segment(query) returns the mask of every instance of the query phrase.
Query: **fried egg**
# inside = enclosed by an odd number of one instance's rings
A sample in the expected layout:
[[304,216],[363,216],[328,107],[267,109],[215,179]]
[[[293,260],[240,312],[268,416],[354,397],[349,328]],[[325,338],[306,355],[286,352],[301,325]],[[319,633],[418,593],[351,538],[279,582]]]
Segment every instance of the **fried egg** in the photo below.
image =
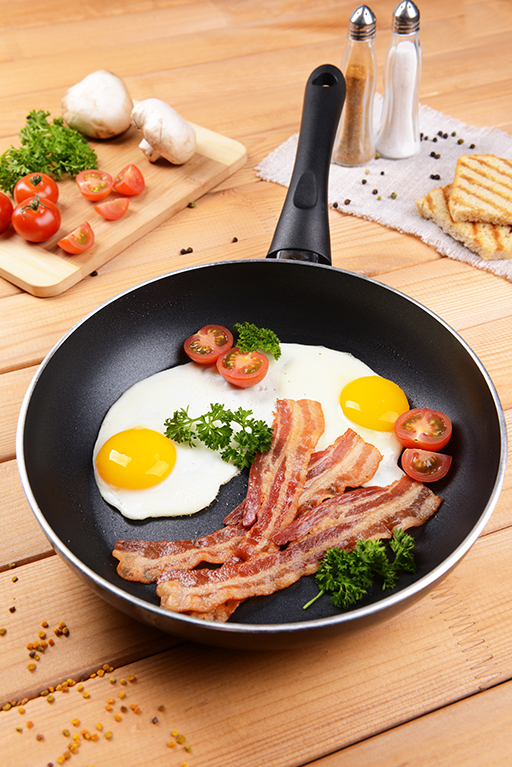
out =
[[[278,361],[271,359],[269,371],[261,384],[245,389],[237,388],[226,382],[213,366],[204,366],[191,362],[160,372],[133,385],[111,407],[102,422],[93,452],[93,463],[96,482],[103,498],[129,519],[189,515],[205,508],[215,499],[220,487],[238,473],[238,468],[222,460],[219,454],[202,446],[192,448],[185,444],[173,443],[163,435],[165,420],[182,408],[187,408],[191,418],[207,413],[212,403],[219,403],[232,410],[242,407],[251,410],[254,418],[263,420],[272,425],[276,399],[312,399],[321,403],[325,420],[325,430],[316,450],[324,449],[348,428],[352,428],[381,452],[383,458],[371,484],[386,485],[403,475],[397,464],[401,448],[392,430],[383,428],[375,409],[375,386],[383,391],[382,406],[389,411],[389,403],[384,395],[389,388],[403,395],[392,406],[408,409],[407,401],[399,387],[376,375],[366,364],[349,354],[322,347],[297,344],[281,344],[282,355]],[[367,377],[375,378],[373,395],[368,393],[361,381]],[[341,396],[349,384],[353,387],[350,398]],[[357,418],[358,407],[365,417]],[[353,405],[352,409],[346,407],[346,400]]]

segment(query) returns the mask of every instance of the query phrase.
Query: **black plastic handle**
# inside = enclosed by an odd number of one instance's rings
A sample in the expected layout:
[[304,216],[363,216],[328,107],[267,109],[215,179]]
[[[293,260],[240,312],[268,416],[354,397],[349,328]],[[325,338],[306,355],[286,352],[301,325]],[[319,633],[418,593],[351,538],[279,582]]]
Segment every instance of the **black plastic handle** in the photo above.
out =
[[326,64],[314,69],[306,84],[297,152],[290,184],[267,257],[318,262],[331,264],[331,251],[327,201],[330,164],[335,137],[345,98],[346,88],[342,72],[334,65]]

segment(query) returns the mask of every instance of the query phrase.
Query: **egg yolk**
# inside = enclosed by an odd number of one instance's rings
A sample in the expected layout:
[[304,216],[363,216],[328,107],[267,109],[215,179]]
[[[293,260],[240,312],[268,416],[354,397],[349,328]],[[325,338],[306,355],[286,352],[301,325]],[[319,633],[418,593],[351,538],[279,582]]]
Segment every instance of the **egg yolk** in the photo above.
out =
[[165,435],[153,430],[145,428],[132,428],[115,434],[106,441],[97,454],[96,461],[97,470],[104,481],[111,485],[121,488],[130,489],[145,489],[160,483],[169,475],[175,465],[176,457],[176,449],[174,445]]
[[351,381],[343,389],[340,396],[340,403],[345,416],[358,425],[380,431],[393,431],[395,421],[399,415],[409,410],[409,404],[404,393],[398,385],[387,379],[377,376],[365,376]]

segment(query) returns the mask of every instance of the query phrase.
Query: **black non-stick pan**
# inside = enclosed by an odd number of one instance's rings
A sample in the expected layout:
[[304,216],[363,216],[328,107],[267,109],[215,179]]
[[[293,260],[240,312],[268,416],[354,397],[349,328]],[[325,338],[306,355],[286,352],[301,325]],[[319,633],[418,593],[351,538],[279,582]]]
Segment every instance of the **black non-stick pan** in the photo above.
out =
[[[475,541],[490,517],[502,486],[506,459],[506,433],[502,409],[490,377],[466,343],[441,319],[410,298],[375,281],[331,266],[326,197],[329,157],[344,94],[343,75],[333,66],[323,66],[314,71],[307,84],[296,168],[268,258],[218,263],[174,272],[138,285],[99,307],[68,332],[45,359],[30,386],[21,409],[17,439],[19,469],[27,499],[51,543],[79,577],[110,604],[137,619],[193,641],[232,647],[266,649],[311,643],[332,634],[364,630],[368,624],[389,618],[423,595],[455,566]],[[191,517],[131,522],[103,501],[95,484],[92,467],[92,448],[105,412],[130,385],[164,369],[187,362],[182,341],[201,326],[213,321],[229,327],[243,320],[274,329],[282,341],[321,345],[355,354],[378,373],[396,382],[406,393],[412,407],[430,406],[450,414],[454,428],[449,450],[454,460],[449,474],[431,488],[445,499],[436,515],[421,528],[415,529],[417,573],[402,576],[396,589],[384,593],[376,586],[354,610],[338,611],[325,595],[305,611],[302,606],[318,592],[312,575],[273,596],[252,598],[242,604],[227,623],[205,621],[161,610],[154,586],[127,582],[119,578],[111,551],[117,539],[183,539],[209,533],[221,526],[223,518],[244,496],[247,478],[243,473],[223,488],[211,507]]]

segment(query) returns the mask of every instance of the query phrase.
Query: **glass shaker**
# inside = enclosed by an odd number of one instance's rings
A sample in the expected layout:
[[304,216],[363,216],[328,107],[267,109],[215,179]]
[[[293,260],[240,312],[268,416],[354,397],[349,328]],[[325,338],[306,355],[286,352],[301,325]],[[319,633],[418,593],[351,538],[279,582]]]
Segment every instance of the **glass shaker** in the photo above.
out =
[[418,102],[422,60],[421,48],[419,38],[420,13],[415,4],[409,0],[403,0],[395,9],[392,19],[392,36],[385,61],[382,124],[376,140],[376,149],[384,157],[392,159],[403,159],[417,154],[420,149],[420,136],[418,114]]
[[345,78],[346,86],[346,98],[334,146],[332,161],[343,166],[356,166],[364,164],[374,157],[375,153],[373,134],[373,107],[376,79],[376,60],[373,46],[376,30],[376,17],[368,6],[362,5],[354,11],[350,18],[346,45],[340,66]]

